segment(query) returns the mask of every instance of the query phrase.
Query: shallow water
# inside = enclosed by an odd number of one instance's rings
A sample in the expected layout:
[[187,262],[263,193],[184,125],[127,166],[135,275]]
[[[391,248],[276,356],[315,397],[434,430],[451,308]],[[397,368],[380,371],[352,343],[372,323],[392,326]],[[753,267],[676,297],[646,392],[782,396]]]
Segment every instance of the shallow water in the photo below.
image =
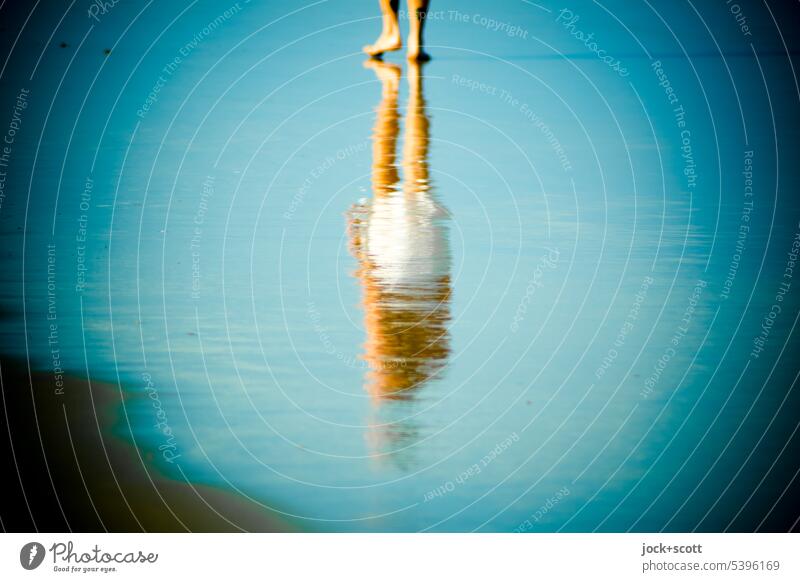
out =
[[[490,18],[522,28],[512,35],[481,23],[488,8],[472,1],[429,22],[432,63],[365,68],[357,47],[373,35],[378,23],[341,2],[309,5],[287,16],[274,7],[245,3],[206,34],[203,28],[223,14],[218,3],[200,2],[169,26],[184,7],[150,10],[119,38],[138,10],[120,2],[81,43],[86,14],[71,15],[57,32],[71,46],[49,48],[34,77],[2,208],[4,354],[29,356],[34,366],[107,380],[150,397],[132,402],[115,432],[156,454],[157,467],[176,478],[226,487],[284,513],[311,530],[641,531],[776,528],[796,466],[793,329],[800,311],[787,257],[798,232],[796,90],[774,24],[753,4],[754,49],[722,7],[704,8],[713,39],[689,8],[659,6],[663,21],[648,8],[619,3],[608,12],[586,1],[573,3],[581,28],[624,64],[627,76],[598,60],[558,19],[558,9],[513,2],[492,4]],[[73,54],[75,59],[50,108],[50,95]],[[752,171],[753,196],[746,194],[746,171]],[[689,21],[692,29],[664,26]]]

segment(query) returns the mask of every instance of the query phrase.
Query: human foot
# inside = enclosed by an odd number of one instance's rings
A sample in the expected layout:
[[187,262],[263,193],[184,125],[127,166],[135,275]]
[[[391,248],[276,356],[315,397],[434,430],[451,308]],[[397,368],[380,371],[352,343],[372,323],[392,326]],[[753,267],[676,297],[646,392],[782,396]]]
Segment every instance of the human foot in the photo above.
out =
[[401,75],[401,69],[398,65],[391,63],[387,63],[374,58],[369,58],[362,64],[366,68],[371,69],[382,83],[386,89],[396,92]]
[[418,62],[416,63],[426,62],[431,60],[431,55],[420,49],[416,51],[409,50],[407,55],[407,59],[412,62]]
[[371,57],[379,57],[385,52],[394,51],[398,50],[402,47],[402,43],[399,32],[392,34],[382,33],[375,43],[363,46],[363,51]]
[[414,62],[424,62],[431,59],[430,55],[424,51],[419,41],[414,38],[409,38],[408,44],[407,59]]

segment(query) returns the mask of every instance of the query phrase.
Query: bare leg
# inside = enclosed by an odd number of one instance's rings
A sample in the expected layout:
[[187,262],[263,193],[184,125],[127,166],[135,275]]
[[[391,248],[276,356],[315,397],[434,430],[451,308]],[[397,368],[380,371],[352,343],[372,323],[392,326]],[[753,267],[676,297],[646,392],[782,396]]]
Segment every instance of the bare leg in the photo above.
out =
[[382,14],[382,31],[378,39],[372,44],[363,46],[364,52],[373,57],[380,57],[384,52],[398,50],[402,47],[398,19],[398,8],[399,0],[379,0]]
[[381,100],[377,108],[377,115],[372,137],[373,147],[372,181],[375,197],[386,195],[394,191],[399,181],[399,175],[396,163],[396,151],[400,125],[400,117],[398,109],[398,94],[401,75],[401,69],[398,65],[370,59],[363,63],[365,67],[371,69],[381,82],[382,92]]
[[429,0],[409,0],[409,21],[410,27],[408,41],[408,59],[415,61],[425,61],[431,58],[423,49],[423,29],[427,14]]
[[423,95],[421,66],[418,61],[413,60],[408,63],[408,71],[407,76],[409,91],[404,133],[402,166],[404,174],[404,192],[410,196],[426,195],[429,187],[428,155],[429,137],[429,122],[425,107],[425,101]]

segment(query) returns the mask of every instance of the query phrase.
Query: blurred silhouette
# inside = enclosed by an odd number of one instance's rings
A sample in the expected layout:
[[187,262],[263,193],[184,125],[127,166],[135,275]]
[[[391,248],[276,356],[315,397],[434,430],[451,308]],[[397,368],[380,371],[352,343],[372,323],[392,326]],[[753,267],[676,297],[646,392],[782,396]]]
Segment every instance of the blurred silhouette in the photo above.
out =
[[[425,109],[420,64],[409,63],[408,76],[409,96],[406,114],[401,166],[403,179],[401,184],[396,154],[400,123],[398,96],[401,71],[398,66],[371,59],[364,66],[372,69],[381,83],[382,92],[373,133],[372,199],[361,201],[350,210],[348,227],[351,251],[359,262],[355,274],[362,287],[366,338],[363,357],[368,369],[365,379],[365,388],[374,402],[366,438],[375,456],[389,455],[402,469],[410,464],[409,454],[400,454],[405,444],[418,439],[412,411],[401,402],[410,403],[416,390],[442,371],[450,355],[449,332],[451,284],[449,243],[446,221],[450,214],[436,202],[431,191],[428,166],[429,122]],[[389,401],[395,403],[390,407],[380,406]]]
[[[378,39],[373,44],[364,46],[362,50],[372,57],[379,57],[385,52],[400,50],[402,46],[398,18],[398,12],[399,0],[379,0],[382,16],[382,31]],[[411,61],[424,61],[430,58],[423,50],[422,32],[427,15],[429,0],[408,0],[409,12],[409,23],[410,27],[408,39],[407,57]]]
[[355,274],[362,286],[366,337],[363,357],[367,364],[366,389],[377,402],[388,400],[408,400],[417,388],[436,375],[446,364],[450,352],[448,328],[451,290],[449,241],[445,222],[449,215],[435,200],[431,192],[428,165],[429,126],[422,90],[422,78],[419,63],[410,63],[408,75],[409,92],[402,153],[403,180],[401,185],[396,157],[400,120],[397,103],[401,72],[398,66],[370,59],[365,65],[374,71],[383,86],[373,136],[372,199],[355,204],[349,215],[350,248],[359,263]]

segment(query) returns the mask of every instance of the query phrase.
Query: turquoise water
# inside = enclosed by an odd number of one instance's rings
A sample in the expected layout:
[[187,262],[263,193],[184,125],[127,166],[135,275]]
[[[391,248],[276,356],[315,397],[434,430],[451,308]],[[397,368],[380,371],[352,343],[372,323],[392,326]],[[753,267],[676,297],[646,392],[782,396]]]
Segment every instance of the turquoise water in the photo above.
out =
[[[363,14],[346,2],[324,2],[293,7],[199,2],[142,9],[121,2],[97,22],[73,11],[56,31],[42,59],[13,60],[9,75],[30,90],[0,212],[4,252],[2,352],[29,357],[35,367],[109,381],[148,397],[130,402],[114,432],[155,453],[157,467],[175,478],[225,487],[279,511],[309,530],[382,531],[669,531],[778,528],[797,467],[794,328],[799,314],[791,254],[798,231],[796,88],[781,39],[767,12],[747,3],[753,36],[746,36],[722,4],[701,11],[665,2],[656,8],[574,2],[572,23],[559,7],[516,2],[433,7],[427,35],[433,59],[415,76],[400,54],[385,60],[403,65],[398,82],[364,67],[360,47],[377,33],[376,7]],[[590,34],[619,67],[604,63],[575,31]],[[37,56],[41,48],[23,35],[21,48]]]

